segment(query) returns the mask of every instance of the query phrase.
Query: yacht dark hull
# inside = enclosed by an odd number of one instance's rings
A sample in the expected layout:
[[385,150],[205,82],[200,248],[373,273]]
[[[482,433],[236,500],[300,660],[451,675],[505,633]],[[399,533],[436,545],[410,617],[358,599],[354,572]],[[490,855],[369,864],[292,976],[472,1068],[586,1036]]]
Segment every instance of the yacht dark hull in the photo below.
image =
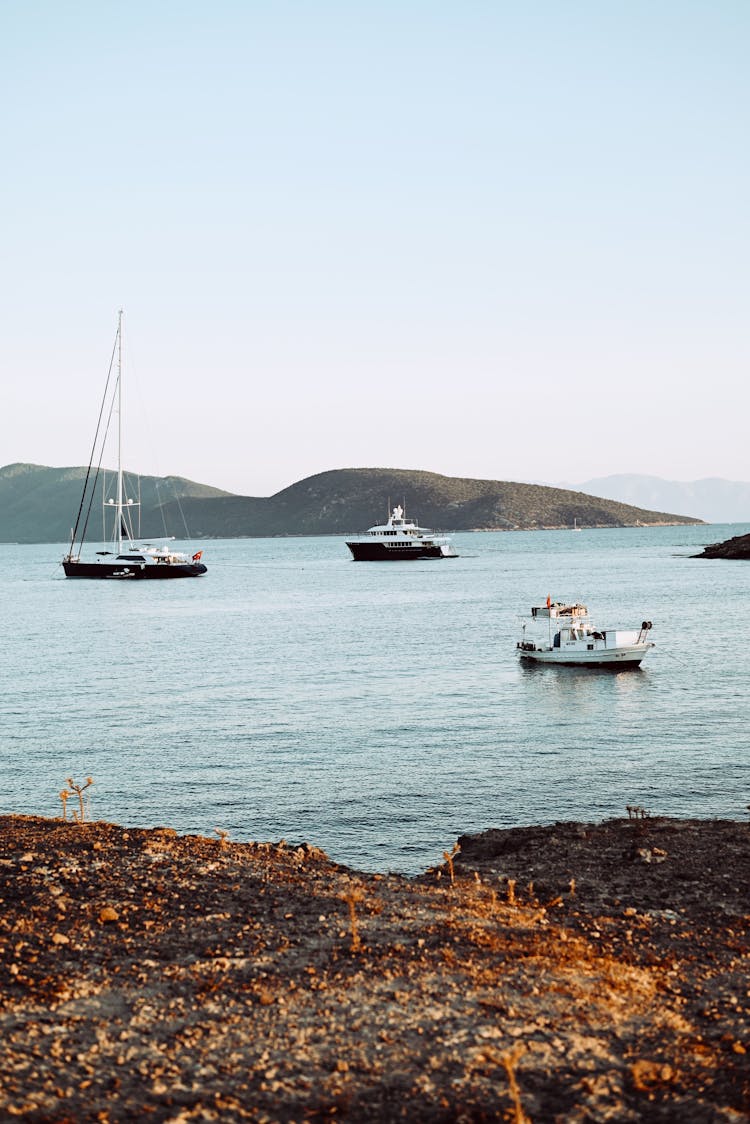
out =
[[348,542],[347,545],[351,552],[354,560],[375,561],[396,561],[438,558],[446,557],[439,546],[422,544],[394,547],[378,542],[366,543]]
[[191,577],[197,577],[207,572],[207,567],[200,562],[178,563],[138,563],[96,562],[64,561],[62,565],[67,578],[131,580],[160,580]]

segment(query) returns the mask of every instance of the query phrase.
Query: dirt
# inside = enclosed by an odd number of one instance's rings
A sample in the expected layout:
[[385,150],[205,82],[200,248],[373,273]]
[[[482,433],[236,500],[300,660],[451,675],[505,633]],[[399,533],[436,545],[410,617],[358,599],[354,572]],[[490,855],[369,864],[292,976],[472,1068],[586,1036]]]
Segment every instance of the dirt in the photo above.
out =
[[750,826],[738,822],[644,818],[633,809],[630,818],[595,824],[564,823],[465,836],[439,867],[415,878],[358,873],[334,863],[312,846],[234,843],[225,839],[22,816],[0,816],[0,1119],[53,1122],[110,1121],[493,1121],[738,1122],[750,1119],[748,992]]

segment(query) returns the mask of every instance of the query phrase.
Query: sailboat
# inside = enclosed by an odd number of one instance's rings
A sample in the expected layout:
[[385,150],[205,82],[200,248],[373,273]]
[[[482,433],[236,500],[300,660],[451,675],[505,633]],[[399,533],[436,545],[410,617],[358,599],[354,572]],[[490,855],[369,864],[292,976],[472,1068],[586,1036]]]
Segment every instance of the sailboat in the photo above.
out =
[[[135,543],[133,512],[140,506],[138,501],[126,496],[125,477],[122,465],[122,339],[123,311],[119,310],[114,349],[90,460],[87,470],[75,525],[72,531],[69,550],[62,563],[66,578],[80,578],[128,580],[197,577],[207,572],[207,567],[201,562],[202,550],[190,556],[172,549],[167,539],[156,545]],[[98,479],[108,423],[100,440],[103,419],[111,415],[116,406],[118,420],[116,495],[105,503],[105,511],[113,516],[112,542],[116,549],[97,551],[94,561],[83,561],[80,555],[84,542]],[[116,369],[114,387],[110,390],[113,362],[116,354]],[[93,465],[99,448],[98,464]]]

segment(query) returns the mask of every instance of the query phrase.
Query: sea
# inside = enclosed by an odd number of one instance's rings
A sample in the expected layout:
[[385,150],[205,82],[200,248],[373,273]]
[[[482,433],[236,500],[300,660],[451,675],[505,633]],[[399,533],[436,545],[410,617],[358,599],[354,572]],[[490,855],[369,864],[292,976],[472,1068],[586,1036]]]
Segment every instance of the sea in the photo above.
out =
[[[0,708],[0,812],[58,816],[67,777],[87,788],[87,817],[210,837],[316,845],[336,861],[360,870],[416,873],[437,863],[460,835],[486,829],[625,816],[629,804],[659,815],[747,820],[750,797],[750,563],[694,559],[705,544],[750,531],[750,524],[455,534],[456,559],[383,563],[354,562],[338,536],[199,542],[209,572],[201,578],[166,582],[104,582],[64,579],[61,545],[0,545],[0,591],[3,621]],[[637,672],[522,665],[516,654],[523,616],[548,597],[584,602],[597,626],[631,628],[651,619],[656,646]]]

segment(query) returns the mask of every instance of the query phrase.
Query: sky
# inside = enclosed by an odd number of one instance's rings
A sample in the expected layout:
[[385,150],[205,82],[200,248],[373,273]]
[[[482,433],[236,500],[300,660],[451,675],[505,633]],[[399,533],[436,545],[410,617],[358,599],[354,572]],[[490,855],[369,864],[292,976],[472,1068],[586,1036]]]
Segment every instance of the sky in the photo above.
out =
[[124,460],[133,472],[180,475],[242,494],[267,496],[316,471],[359,466],[423,469],[454,476],[558,482],[631,472],[688,480],[711,476],[750,480],[748,294],[750,167],[750,7],[745,0],[461,0],[295,0],[128,0],[0,0],[0,215],[0,463],[86,464],[120,308],[124,317]]

